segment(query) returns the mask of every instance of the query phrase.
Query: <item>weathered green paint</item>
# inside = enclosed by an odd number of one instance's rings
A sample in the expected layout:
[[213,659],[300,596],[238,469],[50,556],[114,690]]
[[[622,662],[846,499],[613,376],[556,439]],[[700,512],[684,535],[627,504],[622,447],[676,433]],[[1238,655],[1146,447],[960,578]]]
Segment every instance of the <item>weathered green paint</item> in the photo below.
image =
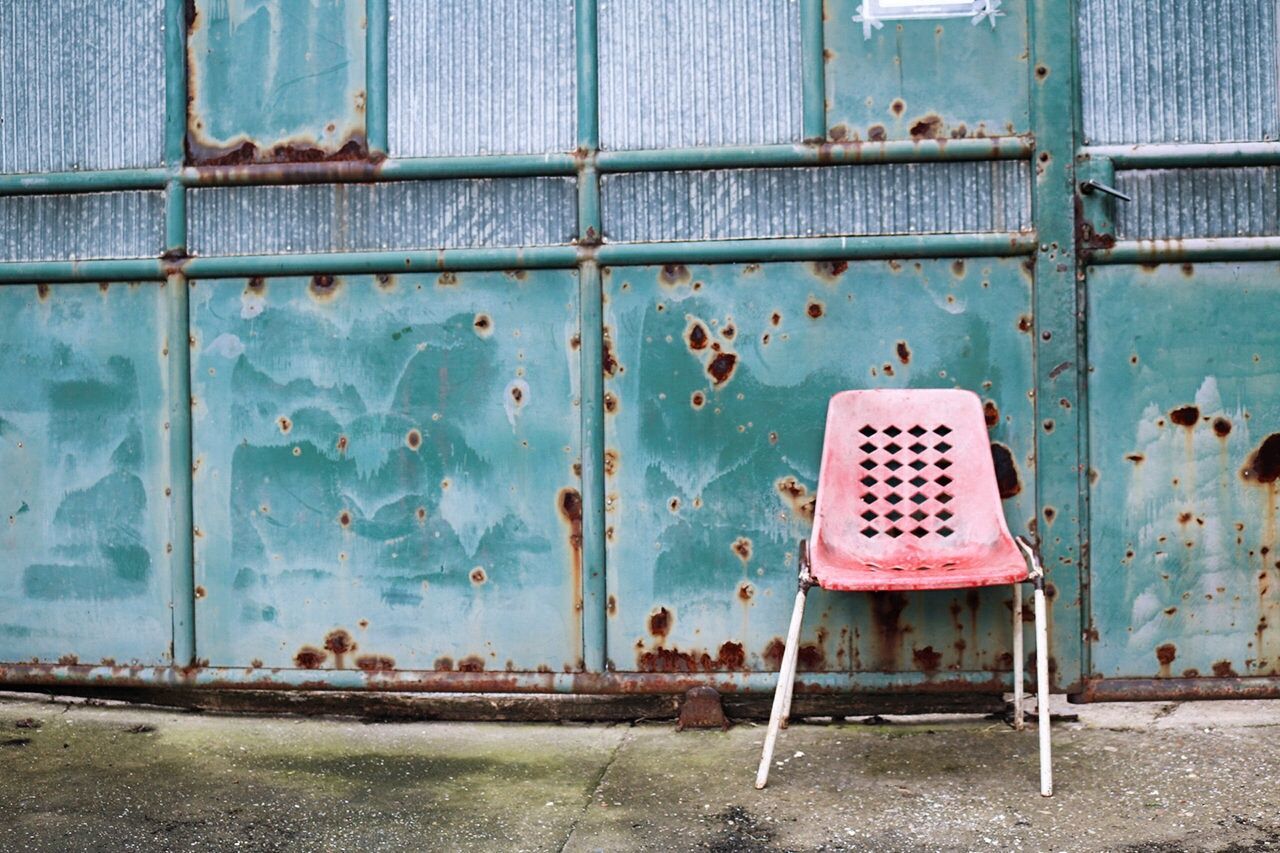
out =
[[[975,25],[970,19],[886,20],[865,39],[862,24],[853,20],[860,0],[825,0],[827,137],[835,141],[863,141],[1006,136],[1028,132],[1032,128],[1029,113],[1028,0],[1004,0],[994,29],[986,20]],[[1067,33],[1057,34],[1069,54],[1072,46]]]
[[213,665],[382,669],[577,669],[581,654],[579,511],[577,380],[578,288],[574,271],[199,281],[192,284],[197,655]]
[[[989,402],[993,436],[1018,471],[1017,494],[1006,505],[1012,529],[1026,533],[1034,517],[1033,436],[1029,274],[1019,259],[988,259],[720,266],[617,267],[605,270],[605,441],[610,666],[617,670],[775,670],[796,580],[796,545],[808,534],[828,397],[839,389],[884,387],[962,387],[975,389]],[[801,660],[806,669],[929,673],[930,679],[948,680],[951,671],[1010,670],[1009,589],[910,596],[814,595]]]
[[194,20],[188,23],[188,83],[191,99],[187,130],[189,155],[200,161],[225,156],[249,143],[255,151],[240,155],[245,160],[286,160],[299,158],[274,154],[276,146],[318,150],[322,155],[335,155],[347,146],[352,154],[365,152],[366,45],[364,4],[345,0],[193,0]]
[[1280,438],[1266,450],[1266,442],[1280,431],[1280,388],[1275,381],[1280,353],[1280,332],[1273,320],[1280,291],[1280,268],[1274,263],[1165,265],[1152,268],[1102,267],[1089,270],[1089,404],[1092,554],[1092,673],[1103,677],[1274,675],[1280,672],[1280,556],[1276,520],[1280,502],[1274,468],[1280,464]]
[[1031,66],[1025,70],[1031,86],[1031,119],[1036,141],[1033,199],[1039,245],[1034,262],[1035,287],[1033,304],[1035,395],[1038,523],[1036,541],[1046,573],[1046,590],[1050,598],[1050,677],[1060,689],[1074,689],[1086,665],[1081,626],[1087,607],[1087,588],[1082,585],[1089,535],[1084,505],[1086,440],[1083,428],[1083,325],[1079,320],[1083,308],[1077,276],[1075,201],[1076,82],[1074,48],[1075,0],[1032,0],[1030,28]]
[[0,350],[0,414],[0,482],[4,482],[0,543],[0,660],[153,665],[167,664],[170,638],[168,527],[169,440],[166,404],[170,382],[166,346],[166,301],[163,287],[149,284],[7,286],[0,289],[0,315],[6,319]]

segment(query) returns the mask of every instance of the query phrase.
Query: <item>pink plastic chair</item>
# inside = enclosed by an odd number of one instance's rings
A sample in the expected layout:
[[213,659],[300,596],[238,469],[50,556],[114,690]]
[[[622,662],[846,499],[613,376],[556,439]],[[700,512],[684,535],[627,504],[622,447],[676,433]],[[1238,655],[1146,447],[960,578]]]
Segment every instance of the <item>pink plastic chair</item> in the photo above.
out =
[[807,591],[814,585],[832,591],[899,591],[965,588],[1008,584],[1013,586],[1014,728],[1023,729],[1022,583],[1034,584],[1041,794],[1052,795],[1051,749],[1049,735],[1047,640],[1043,571],[1033,550],[1023,539],[1011,537],[1004,518],[982,408],[978,396],[965,390],[866,390],[839,392],[829,403],[811,544],[800,542],[799,584],[755,787],[765,788],[778,732],[789,718],[798,654],[798,641]]

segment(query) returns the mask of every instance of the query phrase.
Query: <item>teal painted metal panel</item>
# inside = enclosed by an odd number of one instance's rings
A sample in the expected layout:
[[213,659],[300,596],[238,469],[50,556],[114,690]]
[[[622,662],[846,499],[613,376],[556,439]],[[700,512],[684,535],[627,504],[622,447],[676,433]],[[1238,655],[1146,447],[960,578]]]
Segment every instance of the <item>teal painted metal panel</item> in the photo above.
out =
[[[828,397],[843,388],[967,387],[986,399],[1010,525],[1017,533],[1034,530],[1033,433],[1029,274],[1019,259],[954,260],[611,268],[605,271],[606,540],[608,551],[608,647],[612,669],[645,671],[776,670],[796,580],[796,545],[808,535]],[[813,593],[800,661],[806,670],[925,671],[933,681],[947,682],[947,672],[1006,671],[1011,667],[1009,589],[904,596]]]
[[0,482],[4,482],[0,548],[0,660],[120,665],[167,665],[170,637],[168,539],[168,385],[165,290],[157,284],[0,286],[0,376]]
[[188,86],[190,99],[187,134],[187,159],[197,163],[228,163],[353,158],[365,155],[366,44],[364,0],[193,0],[188,25]]
[[1104,677],[1271,675],[1280,673],[1280,556],[1277,552],[1278,477],[1280,473],[1280,333],[1272,320],[1280,293],[1280,267],[1273,263],[1170,265],[1154,267],[1097,267],[1089,270],[1089,397],[1092,557],[1092,671]]
[[[862,141],[999,136],[1025,133],[1030,129],[1029,108],[1030,64],[1028,46],[1027,0],[1004,0],[994,27],[986,20],[975,23],[970,18],[945,18],[918,20],[885,20],[865,37],[863,23],[854,20],[861,0],[827,0],[825,22],[826,89],[828,138],[834,141]],[[1060,38],[1070,40],[1070,32],[1062,32]]]
[[577,670],[582,646],[578,383],[578,285],[574,271],[510,272],[199,281],[191,289],[197,656],[215,666],[389,669]]

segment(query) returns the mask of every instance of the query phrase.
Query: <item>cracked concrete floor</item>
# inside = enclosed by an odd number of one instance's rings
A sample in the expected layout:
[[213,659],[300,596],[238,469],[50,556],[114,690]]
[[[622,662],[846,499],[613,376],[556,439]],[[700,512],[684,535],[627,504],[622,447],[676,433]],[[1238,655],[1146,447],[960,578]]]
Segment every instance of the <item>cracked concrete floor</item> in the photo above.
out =
[[1003,724],[973,717],[893,718],[876,725],[859,721],[798,725],[783,733],[769,789],[755,792],[751,782],[764,727],[742,723],[728,732],[674,732],[672,725],[364,723],[335,719],[203,715],[128,706],[0,695],[0,850],[718,850],[997,850],[1260,851],[1280,848],[1280,702],[1168,703],[1057,707],[1080,721],[1055,723],[1057,797],[1038,797],[1035,732],[1015,733]]

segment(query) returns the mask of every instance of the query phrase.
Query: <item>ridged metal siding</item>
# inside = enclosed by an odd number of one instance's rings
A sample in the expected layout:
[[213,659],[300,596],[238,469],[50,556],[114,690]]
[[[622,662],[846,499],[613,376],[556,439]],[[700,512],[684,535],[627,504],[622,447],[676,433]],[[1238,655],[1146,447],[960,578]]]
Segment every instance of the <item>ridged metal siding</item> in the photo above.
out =
[[0,261],[34,261],[43,260],[137,258],[158,256],[164,248],[164,194],[157,191],[126,191],[72,195],[0,196]]
[[163,62],[163,0],[59,0],[55,2],[6,3],[0,6],[0,174],[83,169],[111,169],[159,165],[162,159],[165,92]]
[[195,255],[226,255],[468,247],[510,247],[568,243],[576,228],[576,197],[572,178],[469,179],[371,184],[260,186],[196,189],[189,195],[189,246]]
[[602,205],[606,238],[617,241],[647,241],[888,234],[1020,231],[1031,227],[1029,164],[1019,161],[955,163],[635,173],[605,176],[603,183]]
[[1083,122],[1087,143],[1206,142],[1278,139],[1280,132],[1276,0],[1080,0],[1079,40]]
[[572,0],[438,0],[429,4],[414,0],[391,0],[388,36],[388,128],[390,154],[401,157],[566,151],[575,147],[576,95],[574,10]]
[[1260,236],[1280,234],[1280,167],[1257,167],[1253,168],[1183,169],[1119,172],[1116,177],[1120,187],[1133,196],[1133,202],[1115,205],[1117,236],[1123,239],[1158,239],[1162,238]]
[[600,131],[602,148],[634,149],[787,142],[802,138],[802,116],[799,5],[794,0],[604,0],[599,11],[600,91]]

